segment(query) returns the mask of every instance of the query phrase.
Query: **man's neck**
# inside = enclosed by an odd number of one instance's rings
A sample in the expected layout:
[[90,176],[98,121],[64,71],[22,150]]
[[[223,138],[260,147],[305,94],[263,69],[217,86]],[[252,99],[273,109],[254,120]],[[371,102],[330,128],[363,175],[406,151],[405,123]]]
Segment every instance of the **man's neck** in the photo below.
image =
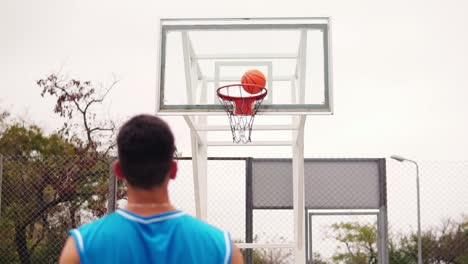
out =
[[177,209],[170,203],[167,186],[163,186],[154,188],[150,190],[145,190],[128,186],[127,188],[128,202],[126,210],[140,215],[147,216],[175,210]]

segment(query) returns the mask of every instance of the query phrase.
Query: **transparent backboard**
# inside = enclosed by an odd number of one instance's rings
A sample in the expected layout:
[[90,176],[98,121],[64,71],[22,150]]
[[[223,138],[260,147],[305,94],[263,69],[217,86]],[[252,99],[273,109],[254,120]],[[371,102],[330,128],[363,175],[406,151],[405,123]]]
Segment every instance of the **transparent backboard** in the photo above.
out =
[[240,83],[242,76],[248,69],[258,69],[266,75],[268,93],[257,114],[284,114],[302,113],[306,114],[323,113],[332,113],[330,45],[330,26],[328,18],[256,18],[254,19],[160,19],[158,84],[157,93],[157,109],[158,113],[181,114],[208,114],[225,113],[216,93],[217,88],[224,85]]

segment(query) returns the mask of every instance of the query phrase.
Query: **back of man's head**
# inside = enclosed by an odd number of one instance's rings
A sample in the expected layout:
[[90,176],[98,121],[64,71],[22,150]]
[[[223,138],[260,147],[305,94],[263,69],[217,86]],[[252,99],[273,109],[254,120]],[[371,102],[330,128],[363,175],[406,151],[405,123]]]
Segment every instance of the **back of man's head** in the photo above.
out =
[[171,166],[175,151],[174,137],[167,123],[158,117],[150,115],[139,115],[132,118],[123,125],[120,130],[117,137],[117,141],[119,160],[123,175],[129,184],[135,187],[146,189],[150,189],[154,187],[159,186],[164,182]]

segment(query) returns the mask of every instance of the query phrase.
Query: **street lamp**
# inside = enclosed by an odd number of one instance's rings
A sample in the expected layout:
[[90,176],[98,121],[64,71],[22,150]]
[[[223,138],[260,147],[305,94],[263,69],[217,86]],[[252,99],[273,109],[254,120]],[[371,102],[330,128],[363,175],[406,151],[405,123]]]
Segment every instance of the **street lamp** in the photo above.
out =
[[400,162],[402,162],[407,161],[413,163],[416,167],[416,175],[417,195],[417,211],[418,231],[418,264],[422,264],[422,251],[421,230],[421,226],[420,205],[420,195],[419,174],[419,168],[418,163],[414,161],[400,156],[394,155],[390,157]]

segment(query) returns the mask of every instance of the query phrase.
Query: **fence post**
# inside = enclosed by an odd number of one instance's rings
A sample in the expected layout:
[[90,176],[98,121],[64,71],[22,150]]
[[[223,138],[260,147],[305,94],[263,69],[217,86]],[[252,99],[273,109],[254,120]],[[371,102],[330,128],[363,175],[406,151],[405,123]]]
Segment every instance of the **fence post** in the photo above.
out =
[[379,186],[380,198],[379,204],[380,208],[379,209],[379,213],[377,218],[378,236],[378,263],[382,263],[385,264],[389,263],[388,242],[388,228],[387,205],[387,196],[386,173],[386,159],[379,159],[378,164],[379,162]]
[[114,164],[113,160],[110,164],[109,169],[109,191],[108,196],[107,213],[109,214],[115,211],[116,207],[116,201],[117,183],[116,178],[113,169],[113,162]]
[[[246,239],[245,243],[253,243],[253,175],[252,168],[253,158],[247,158],[246,161]],[[245,249],[245,263],[249,264],[253,264],[253,249]]]
[[1,205],[2,189],[3,170],[3,155],[0,154],[0,219],[1,217],[2,208]]

